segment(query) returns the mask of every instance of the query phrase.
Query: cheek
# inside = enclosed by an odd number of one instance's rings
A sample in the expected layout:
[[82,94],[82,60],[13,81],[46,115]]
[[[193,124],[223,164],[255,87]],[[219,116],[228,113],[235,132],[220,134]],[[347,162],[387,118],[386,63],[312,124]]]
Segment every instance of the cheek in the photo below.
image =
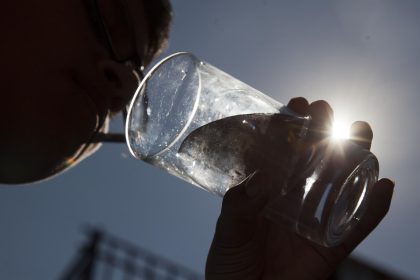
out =
[[9,163],[10,169],[8,173],[14,173],[16,178],[22,177],[24,181],[32,181],[48,177],[66,166],[68,161],[74,157],[78,151],[91,136],[96,127],[97,116],[89,98],[82,94],[67,94],[55,92],[44,92],[36,97],[28,93],[21,99],[16,98],[9,104],[11,109],[5,118],[6,122],[1,125],[9,132],[0,141],[0,148],[3,155],[4,164]]
[[65,66],[56,67],[56,62],[49,60],[42,61],[41,55],[28,58],[28,67],[23,69],[20,65],[11,63],[5,65],[5,71],[0,84],[0,93],[2,97],[0,104],[0,182],[28,182],[38,180],[52,175],[63,166],[68,160],[73,158],[95,130],[97,119],[97,112],[91,101],[82,89],[71,81],[69,74],[64,71]]
[[50,142],[56,147],[56,151],[59,157],[63,157],[70,158],[74,157],[84,144],[87,143],[94,132],[96,128],[98,120],[96,109],[89,97],[82,94],[68,95],[67,98],[60,98],[57,102],[54,108],[50,108],[53,119],[49,118],[50,126],[46,127],[49,133],[48,142]]

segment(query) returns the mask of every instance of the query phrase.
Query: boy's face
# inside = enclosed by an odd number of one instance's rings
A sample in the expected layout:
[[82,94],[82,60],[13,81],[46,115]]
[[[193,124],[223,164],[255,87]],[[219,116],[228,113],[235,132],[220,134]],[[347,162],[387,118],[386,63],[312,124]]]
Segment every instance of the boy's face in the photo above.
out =
[[[1,96],[0,109],[0,183],[20,183],[36,181],[54,175],[74,163],[99,125],[99,121],[107,118],[109,113],[119,111],[134,92],[138,84],[136,77],[129,68],[113,61],[107,48],[98,41],[83,1],[65,1],[49,0],[41,1],[23,0],[21,1],[6,1],[0,11],[0,33],[2,37],[0,47],[1,74],[0,91]],[[136,27],[138,50],[145,49],[147,34],[141,2],[137,0],[137,17]],[[107,8],[110,1],[99,0],[100,5],[106,13],[113,10]],[[85,156],[94,150],[97,146],[90,144],[85,151]],[[101,130],[107,129],[105,124]]]

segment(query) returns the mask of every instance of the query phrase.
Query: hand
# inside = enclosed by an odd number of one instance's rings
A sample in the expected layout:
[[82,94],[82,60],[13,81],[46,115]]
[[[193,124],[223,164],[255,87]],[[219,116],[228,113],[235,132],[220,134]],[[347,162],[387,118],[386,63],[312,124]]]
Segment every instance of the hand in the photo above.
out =
[[[394,183],[388,179],[380,179],[372,189],[365,214],[354,230],[343,243],[337,246],[328,248],[320,246],[286,229],[280,225],[271,222],[263,216],[262,212],[269,199],[269,183],[266,176],[262,173],[257,173],[252,175],[241,184],[229,190],[224,197],[221,213],[216,226],[216,230],[209,253],[206,266],[206,279],[226,279],[230,280],[263,279],[324,279],[335,270],[338,264],[376,227],[386,214],[390,205],[393,191]],[[288,107],[303,115],[311,115],[314,124],[321,128],[328,129],[332,122],[333,111],[325,101],[319,101],[309,104],[304,98],[295,98],[289,102]],[[372,137],[372,132],[369,125],[364,122],[355,122],[352,127],[352,134],[358,143],[369,150]]]

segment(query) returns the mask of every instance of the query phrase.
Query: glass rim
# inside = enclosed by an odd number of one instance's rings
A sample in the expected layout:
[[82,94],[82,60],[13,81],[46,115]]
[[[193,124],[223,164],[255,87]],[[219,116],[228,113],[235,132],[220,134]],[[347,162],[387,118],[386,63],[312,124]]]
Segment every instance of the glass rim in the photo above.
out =
[[134,157],[138,159],[145,160],[149,158],[157,156],[162,153],[171,148],[176,142],[183,134],[187,130],[198,107],[198,103],[201,91],[201,79],[199,79],[199,86],[198,95],[195,102],[192,113],[188,120],[175,138],[171,140],[170,144],[163,148],[157,152],[144,156],[139,155],[139,153],[135,152],[130,142],[131,142],[128,136],[130,131],[130,122],[132,115],[133,109],[137,100],[140,96],[142,94],[142,90],[146,84],[150,79],[155,72],[163,65],[167,62],[174,58],[178,56],[187,55],[199,60],[195,55],[190,52],[176,52],[165,57],[156,63],[144,76],[130,102],[130,104],[128,107],[127,116],[125,122],[125,136],[126,143],[130,152]]

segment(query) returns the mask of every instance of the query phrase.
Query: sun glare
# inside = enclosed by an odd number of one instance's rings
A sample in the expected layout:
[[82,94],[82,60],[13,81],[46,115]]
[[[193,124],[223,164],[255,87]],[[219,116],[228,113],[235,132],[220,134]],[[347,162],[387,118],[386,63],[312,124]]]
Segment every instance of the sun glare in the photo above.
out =
[[338,120],[333,123],[332,132],[332,134],[331,135],[333,139],[348,139],[350,135],[350,127],[343,122]]

